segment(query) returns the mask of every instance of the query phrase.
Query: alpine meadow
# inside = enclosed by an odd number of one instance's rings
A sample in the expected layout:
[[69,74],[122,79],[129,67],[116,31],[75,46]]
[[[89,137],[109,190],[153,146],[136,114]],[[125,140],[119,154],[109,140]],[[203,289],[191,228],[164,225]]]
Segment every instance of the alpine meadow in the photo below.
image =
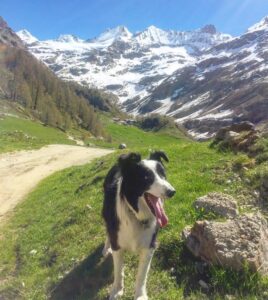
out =
[[[268,96],[268,16],[263,15],[268,8],[265,3],[247,1],[243,4],[211,1],[210,5],[197,0],[194,10],[192,4],[180,0],[165,2],[161,0],[140,2],[132,0],[95,3],[75,3],[48,0],[47,4],[28,3],[24,6],[17,0],[4,0],[0,20],[0,299],[7,300],[83,300],[108,300],[247,299],[268,299]],[[222,15],[229,10],[230,20],[225,25]],[[43,19],[37,20],[44,4]],[[249,10],[253,14],[246,20]],[[248,21],[257,20],[249,26]],[[179,15],[174,19],[175,10]]]

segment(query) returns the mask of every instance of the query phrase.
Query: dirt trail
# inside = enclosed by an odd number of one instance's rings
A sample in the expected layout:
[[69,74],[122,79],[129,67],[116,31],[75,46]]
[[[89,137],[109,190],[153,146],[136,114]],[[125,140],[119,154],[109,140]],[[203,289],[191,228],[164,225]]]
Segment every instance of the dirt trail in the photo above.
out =
[[93,159],[113,152],[110,150],[95,148],[89,148],[67,145],[49,145],[38,150],[24,151],[20,151],[12,153],[2,154],[0,156],[0,221],[6,213],[14,208],[18,202],[22,200],[41,180],[54,172],[71,166],[84,164],[89,162]]

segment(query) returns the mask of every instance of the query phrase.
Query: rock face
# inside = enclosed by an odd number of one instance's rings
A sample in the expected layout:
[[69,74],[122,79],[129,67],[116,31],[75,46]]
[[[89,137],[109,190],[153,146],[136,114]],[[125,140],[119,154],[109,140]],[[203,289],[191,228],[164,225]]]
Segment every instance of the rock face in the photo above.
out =
[[228,195],[214,192],[215,193],[209,193],[208,195],[198,198],[194,203],[194,207],[198,210],[203,210],[206,212],[211,212],[223,217],[232,218],[236,216],[239,214],[236,200],[232,197]]
[[242,151],[247,153],[251,153],[251,147],[256,141],[259,137],[259,131],[255,129],[254,123],[246,122],[242,122],[240,123],[236,123],[222,128],[218,131],[212,144],[212,146],[218,145],[222,148],[233,150],[235,152]]
[[2,43],[9,46],[15,47],[24,48],[24,45],[22,41],[14,31],[10,28],[8,26],[4,19],[0,16],[0,43]]
[[232,220],[227,220],[226,222],[206,221],[197,221],[191,229],[186,228],[183,233],[188,249],[196,256],[201,258],[211,264],[219,265],[227,268],[231,268],[235,270],[242,270],[245,265],[248,265],[250,270],[264,274],[268,274],[268,232],[267,223],[263,217],[259,214],[249,214],[245,215],[242,215]]

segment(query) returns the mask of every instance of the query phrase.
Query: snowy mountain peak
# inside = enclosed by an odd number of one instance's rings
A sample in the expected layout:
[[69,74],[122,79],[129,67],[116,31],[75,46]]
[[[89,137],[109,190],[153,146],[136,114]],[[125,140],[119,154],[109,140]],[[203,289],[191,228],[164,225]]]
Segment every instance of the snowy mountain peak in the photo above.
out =
[[215,34],[217,33],[216,27],[214,25],[210,24],[207,24],[209,25],[205,25],[202,29],[201,27],[200,32],[204,33]]
[[163,30],[159,28],[155,27],[157,26],[151,25],[144,30],[152,33],[156,33],[163,32]]
[[117,26],[117,27],[110,29],[109,29],[104,32],[98,37],[95,40],[95,41],[100,42],[105,42],[110,43],[116,40],[128,40],[132,38],[132,33],[124,26]]
[[35,37],[28,31],[25,29],[23,29],[15,33],[21,38],[21,40],[26,44],[31,44],[38,41],[39,40]]
[[64,35],[60,35],[57,39],[57,41],[61,42],[70,43],[76,43],[83,42],[83,40],[74,35],[70,34],[62,34]]
[[268,16],[265,17],[259,22],[252,26],[248,28],[247,32],[251,32],[264,30],[268,30]]
[[138,33],[135,35],[135,39],[141,44],[169,44],[168,37],[168,32],[151,25],[143,31]]

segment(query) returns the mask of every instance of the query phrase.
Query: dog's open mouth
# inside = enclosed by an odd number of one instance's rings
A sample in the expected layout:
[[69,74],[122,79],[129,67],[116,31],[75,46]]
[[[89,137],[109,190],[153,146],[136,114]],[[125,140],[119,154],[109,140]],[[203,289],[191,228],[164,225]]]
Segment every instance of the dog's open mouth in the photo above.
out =
[[166,226],[168,222],[168,218],[164,210],[163,204],[163,200],[159,197],[157,197],[149,193],[145,193],[144,196],[147,204],[152,212],[156,218],[157,222],[158,223],[160,227],[162,227]]

